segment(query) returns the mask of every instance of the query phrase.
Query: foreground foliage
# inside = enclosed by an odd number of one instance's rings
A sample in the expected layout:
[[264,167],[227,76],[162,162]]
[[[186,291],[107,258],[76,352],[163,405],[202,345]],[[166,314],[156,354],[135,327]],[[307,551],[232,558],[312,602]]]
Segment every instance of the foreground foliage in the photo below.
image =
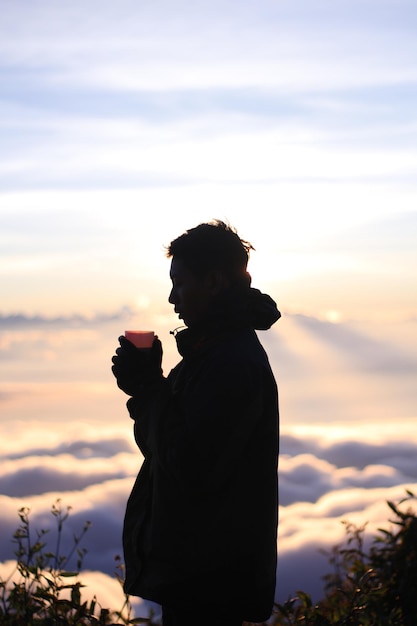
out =
[[288,626],[302,624],[307,626],[417,626],[417,516],[411,508],[402,511],[402,504],[416,499],[412,492],[407,491],[407,496],[396,505],[392,502],[387,503],[394,516],[391,529],[379,529],[379,534],[373,538],[370,549],[364,550],[364,536],[365,526],[358,528],[346,522],[347,539],[344,545],[335,547],[329,557],[334,572],[325,576],[326,588],[325,598],[317,604],[313,604],[309,595],[302,592],[282,605],[277,605],[274,626]]
[[[63,510],[60,499],[53,506],[51,512],[56,522],[57,537],[54,551],[49,551],[46,539],[49,530],[36,531],[34,536],[31,527],[28,508],[23,508],[18,511],[20,523],[12,538],[15,545],[16,567],[7,579],[0,579],[0,625],[8,626],[106,626],[147,622],[147,620],[131,618],[132,609],[127,596],[121,611],[111,611],[98,605],[97,600],[86,601],[82,599],[82,590],[84,586],[78,579],[86,552],[80,545],[91,524],[87,521],[79,536],[74,535],[72,549],[67,556],[61,555],[61,547],[64,524],[70,514],[70,506]],[[122,567],[119,562],[117,576],[121,582]],[[68,569],[74,560],[76,565]]]
[[[335,547],[328,557],[333,572],[325,576],[325,596],[319,603],[313,603],[309,595],[301,591],[283,604],[277,604],[268,626],[417,626],[417,516],[411,508],[403,509],[403,504],[416,499],[413,493],[407,491],[407,496],[397,504],[387,503],[395,517],[391,521],[391,529],[380,529],[378,535],[373,537],[369,548],[365,549],[365,526],[358,528],[346,522],[346,540],[343,545]],[[127,595],[122,610],[112,611],[99,605],[96,599],[85,601],[82,597],[83,584],[78,580],[86,550],[79,545],[91,525],[86,523],[79,536],[73,536],[73,546],[68,556],[61,555],[61,543],[64,524],[71,508],[63,509],[59,500],[53,506],[51,512],[56,520],[57,536],[55,550],[49,551],[46,541],[47,530],[36,531],[34,537],[30,524],[28,508],[22,508],[19,512],[20,524],[14,534],[16,568],[7,579],[0,579],[0,625],[5,626],[110,626],[145,623],[152,626],[152,618],[135,618]],[[116,576],[121,585],[123,581],[123,566],[118,561]],[[76,567],[68,569],[73,559]]]

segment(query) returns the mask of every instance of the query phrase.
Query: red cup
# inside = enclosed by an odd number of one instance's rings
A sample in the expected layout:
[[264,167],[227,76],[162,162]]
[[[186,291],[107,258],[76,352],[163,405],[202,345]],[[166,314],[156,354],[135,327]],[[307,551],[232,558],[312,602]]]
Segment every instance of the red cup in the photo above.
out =
[[129,330],[125,330],[125,337],[138,348],[143,348],[147,349],[151,348],[153,343],[154,337],[154,331]]

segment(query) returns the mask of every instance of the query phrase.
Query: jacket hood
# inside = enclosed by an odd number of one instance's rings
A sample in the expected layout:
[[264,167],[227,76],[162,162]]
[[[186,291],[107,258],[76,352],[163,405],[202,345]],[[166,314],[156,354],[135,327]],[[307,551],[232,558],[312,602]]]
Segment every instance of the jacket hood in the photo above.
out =
[[282,316],[275,302],[269,295],[261,293],[259,290],[253,288],[249,288],[244,309],[244,314],[250,326],[251,327],[258,330],[267,330]]
[[270,296],[250,287],[243,290],[236,290],[231,292],[219,302],[203,325],[172,332],[175,336],[179,353],[183,356],[193,347],[204,344],[209,338],[225,331],[241,328],[248,328],[256,330],[267,330],[282,316],[274,300]]
[[279,319],[281,315],[274,300],[268,295],[263,293],[257,289],[249,287],[243,289],[234,289],[218,302],[210,317],[208,325],[215,329],[230,328],[249,328],[257,330],[267,330]]

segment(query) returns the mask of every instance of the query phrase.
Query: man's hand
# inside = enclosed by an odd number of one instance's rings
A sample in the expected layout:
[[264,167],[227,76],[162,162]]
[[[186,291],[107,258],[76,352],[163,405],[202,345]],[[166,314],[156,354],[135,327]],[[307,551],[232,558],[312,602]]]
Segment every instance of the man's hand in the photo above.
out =
[[156,336],[150,350],[136,348],[132,343],[123,336],[119,338],[120,347],[116,351],[116,356],[112,357],[113,366],[112,371],[116,378],[118,387],[128,395],[133,396],[137,394],[141,385],[150,383],[162,377],[162,344]]

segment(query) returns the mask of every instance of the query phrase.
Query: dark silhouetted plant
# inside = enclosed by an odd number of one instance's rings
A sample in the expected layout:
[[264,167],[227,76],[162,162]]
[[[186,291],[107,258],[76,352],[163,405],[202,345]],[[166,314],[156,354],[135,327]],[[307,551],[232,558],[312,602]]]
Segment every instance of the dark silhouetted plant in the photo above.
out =
[[[0,625],[6,626],[105,626],[125,624],[151,623],[149,619],[133,618],[131,605],[127,596],[121,611],[112,611],[98,605],[97,600],[83,601],[81,589],[85,586],[77,579],[82,567],[86,549],[80,546],[82,540],[89,529],[90,523],[86,522],[80,534],[74,535],[72,547],[68,555],[62,555],[61,550],[64,524],[70,513],[71,507],[63,508],[59,499],[52,506],[51,512],[56,521],[57,537],[54,551],[49,551],[46,539],[49,530],[32,531],[28,508],[21,508],[18,512],[20,523],[13,536],[13,541],[16,545],[16,568],[7,579],[0,579]],[[121,573],[116,576],[122,582],[122,569],[119,558],[117,567]],[[72,569],[68,569],[74,559],[76,564]]]
[[358,527],[345,522],[347,539],[344,545],[335,547],[330,554],[330,563],[333,567],[333,572],[324,577],[325,583],[325,597],[315,605],[308,594],[301,592],[283,604],[277,604],[273,626],[288,626],[298,624],[309,626],[417,626],[417,518],[415,512],[409,507],[405,512],[400,508],[404,503],[417,499],[411,491],[407,491],[407,496],[396,505],[392,502],[387,503],[390,509],[395,515],[395,519],[389,521],[394,525],[390,530],[379,529],[379,534],[373,538],[369,549],[365,551],[364,542],[365,526]]
[[[345,521],[346,539],[343,545],[335,546],[328,556],[333,571],[324,577],[325,587],[324,598],[315,604],[308,593],[299,591],[296,596],[281,604],[277,604],[268,626],[417,626],[417,516],[411,508],[402,511],[402,505],[417,498],[408,490],[406,497],[397,504],[387,503],[394,516],[391,529],[379,529],[379,534],[371,539],[370,548],[365,548],[364,533],[367,526],[357,527]],[[15,571],[5,580],[0,579],[0,625],[8,626],[110,626],[146,623],[153,626],[152,618],[134,618],[128,595],[120,611],[110,610],[99,606],[96,600],[83,601],[81,591],[84,586],[78,579],[86,551],[80,544],[90,526],[89,521],[85,524],[79,536],[74,536],[72,549],[67,557],[61,554],[63,526],[69,515],[70,507],[64,510],[59,499],[51,509],[57,525],[57,538],[54,552],[48,551],[45,539],[46,530],[36,531],[33,537],[29,519],[29,510],[23,507],[19,512],[20,524],[13,536],[17,561]],[[116,557],[116,579],[123,585],[124,569],[120,557]],[[71,559],[76,559],[75,569],[68,570]]]

